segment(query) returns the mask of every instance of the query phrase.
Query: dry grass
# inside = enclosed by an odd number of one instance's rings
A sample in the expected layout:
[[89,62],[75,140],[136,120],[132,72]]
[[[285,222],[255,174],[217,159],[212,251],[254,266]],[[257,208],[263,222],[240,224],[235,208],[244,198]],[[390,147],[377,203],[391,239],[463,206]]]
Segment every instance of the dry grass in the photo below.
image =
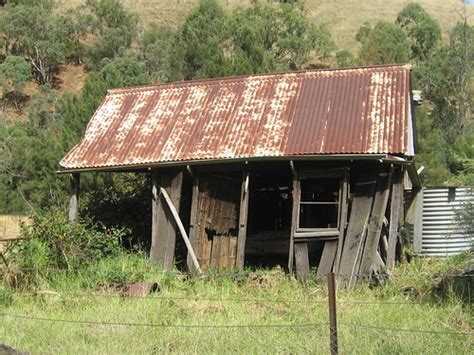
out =
[[23,223],[28,223],[29,218],[25,216],[15,215],[0,215],[0,240],[8,238],[18,237],[20,233],[20,225],[23,221]]
[[[309,18],[316,23],[326,23],[340,49],[348,49],[357,53],[358,45],[354,38],[360,26],[365,22],[373,24],[381,20],[394,21],[397,14],[409,1],[404,0],[306,0]],[[175,26],[179,25],[199,0],[122,0],[125,6],[140,17],[145,24],[157,24]],[[441,24],[445,38],[459,18],[456,11],[459,6],[459,0],[419,0],[418,2]],[[69,9],[85,2],[84,0],[57,0],[59,9]],[[221,0],[224,7],[230,10],[237,6],[249,4],[250,0]],[[474,12],[474,5],[465,5],[470,6],[470,10]],[[474,17],[471,16],[471,22]]]

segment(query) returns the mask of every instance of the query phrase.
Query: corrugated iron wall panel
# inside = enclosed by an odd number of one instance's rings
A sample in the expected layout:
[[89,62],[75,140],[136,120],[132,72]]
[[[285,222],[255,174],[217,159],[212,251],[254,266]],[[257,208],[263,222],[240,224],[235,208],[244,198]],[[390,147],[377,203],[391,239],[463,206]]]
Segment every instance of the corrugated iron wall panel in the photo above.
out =
[[407,136],[411,122],[408,108],[410,67],[401,65],[346,69],[324,70],[260,75],[186,82],[147,87],[111,90],[92,118],[81,142],[68,153],[59,164],[64,169],[122,167],[196,160],[291,156],[296,155],[382,153],[407,155],[409,151]]
[[472,248],[474,241],[474,236],[459,228],[455,218],[457,211],[462,208],[465,203],[470,201],[474,203],[474,196],[471,190],[466,188],[423,188],[423,213],[422,236],[421,250],[423,255],[432,256],[446,256],[455,255]]

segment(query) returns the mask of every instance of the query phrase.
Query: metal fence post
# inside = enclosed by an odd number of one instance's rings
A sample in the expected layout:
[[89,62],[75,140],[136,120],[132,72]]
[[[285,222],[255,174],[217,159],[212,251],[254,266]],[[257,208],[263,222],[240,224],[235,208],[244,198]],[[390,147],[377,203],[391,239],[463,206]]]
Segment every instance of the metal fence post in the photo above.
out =
[[334,274],[335,273],[331,272],[327,274],[328,284],[328,299],[329,313],[330,335],[330,351],[332,355],[338,354],[337,328],[336,304],[335,285],[335,279]]

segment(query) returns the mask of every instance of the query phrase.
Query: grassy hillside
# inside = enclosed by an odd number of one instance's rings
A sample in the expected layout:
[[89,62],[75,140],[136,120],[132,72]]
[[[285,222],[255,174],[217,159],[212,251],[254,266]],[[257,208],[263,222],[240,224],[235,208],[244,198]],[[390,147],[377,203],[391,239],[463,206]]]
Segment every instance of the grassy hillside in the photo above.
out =
[[[360,26],[365,22],[373,24],[381,20],[394,21],[398,12],[410,1],[402,0],[306,0],[309,18],[316,23],[326,23],[337,44],[341,48],[357,52],[358,48],[357,43],[354,38]],[[197,4],[199,0],[121,0],[125,5],[142,19],[145,24],[155,23],[175,26],[181,22],[193,7]],[[460,5],[460,0],[416,0],[441,24],[445,36],[459,18],[456,12]],[[68,9],[84,3],[86,0],[58,0],[59,9]],[[220,0],[226,8],[231,9],[236,6],[248,4],[250,0]],[[471,7],[474,12],[474,5],[466,5]]]

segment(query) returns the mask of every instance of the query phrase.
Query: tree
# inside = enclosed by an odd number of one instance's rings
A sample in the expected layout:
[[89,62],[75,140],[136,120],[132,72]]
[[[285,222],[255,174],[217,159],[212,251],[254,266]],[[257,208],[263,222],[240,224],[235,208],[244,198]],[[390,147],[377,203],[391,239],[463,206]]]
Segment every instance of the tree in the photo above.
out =
[[90,49],[85,62],[89,69],[98,71],[111,60],[124,54],[131,46],[137,35],[137,22],[135,16],[127,11],[119,0],[88,0],[86,3],[87,8],[91,11],[95,19],[95,26],[94,30],[98,35],[94,43]]
[[214,0],[201,0],[197,8],[189,14],[175,39],[176,45],[170,57],[168,68],[168,76],[172,80],[185,80],[223,76],[230,73],[230,62],[224,53],[223,44],[228,37],[228,25],[229,19],[219,4]]
[[381,21],[372,28],[366,24],[360,28],[356,38],[361,44],[359,59],[360,64],[365,65],[404,63],[408,62],[410,58],[410,45],[407,37],[404,31],[399,27],[392,23]]
[[25,86],[32,78],[31,71],[31,67],[24,58],[16,56],[8,56],[2,64],[0,64],[0,83],[3,89],[3,93],[4,97],[8,96],[12,98],[18,112],[18,101],[23,95],[23,90]]
[[303,68],[312,57],[325,62],[335,47],[330,34],[324,26],[315,26],[306,19],[303,2],[274,3],[269,1],[253,1],[250,7],[238,8],[229,16],[215,0],[202,0],[199,5],[187,18],[182,28],[176,36],[176,44],[170,56],[167,76],[173,80],[179,80],[266,72],[278,70],[293,70]]
[[335,56],[336,62],[338,67],[352,67],[357,65],[357,61],[353,54],[347,50],[342,50],[337,52]]
[[175,44],[176,31],[169,27],[152,26],[145,31],[140,39],[140,49],[147,72],[155,82],[166,82],[170,81],[167,70],[170,57],[173,52]]
[[311,56],[323,62],[327,60],[335,47],[334,43],[328,30],[323,26],[316,26],[308,21],[306,17],[304,4],[299,1],[275,4],[270,2],[256,1],[249,7],[236,9],[231,22],[231,30],[234,50],[241,66],[248,72],[253,73],[276,70],[290,70],[301,69],[309,60]]
[[441,30],[440,26],[423,8],[419,3],[408,3],[399,13],[396,22],[403,30],[405,30],[411,43],[411,57],[417,61],[423,61],[428,57],[430,53],[437,45],[441,39]]

